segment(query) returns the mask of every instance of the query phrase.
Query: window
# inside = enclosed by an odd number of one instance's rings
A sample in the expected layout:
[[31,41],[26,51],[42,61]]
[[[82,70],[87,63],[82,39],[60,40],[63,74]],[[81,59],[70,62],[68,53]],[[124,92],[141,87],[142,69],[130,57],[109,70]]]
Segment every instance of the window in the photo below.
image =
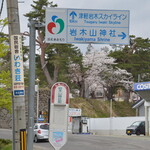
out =
[[103,97],[103,93],[101,91],[97,91],[96,93],[96,97]]
[[37,124],[35,127],[34,125],[34,129],[38,129]]
[[42,129],[49,130],[49,125],[47,124],[43,124],[45,125],[40,125],[41,130]]

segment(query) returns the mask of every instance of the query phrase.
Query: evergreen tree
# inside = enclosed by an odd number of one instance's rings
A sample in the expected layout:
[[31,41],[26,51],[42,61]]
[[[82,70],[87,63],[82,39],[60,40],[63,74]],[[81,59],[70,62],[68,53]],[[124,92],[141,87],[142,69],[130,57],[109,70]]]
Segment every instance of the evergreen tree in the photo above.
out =
[[[9,53],[9,48],[6,44],[8,40],[7,34],[6,36],[2,31],[1,29],[0,36],[0,108],[4,108],[10,110],[11,110],[11,89],[10,91],[11,85],[10,69],[9,67],[10,63],[8,61],[8,56],[10,56]],[[6,19],[2,20],[0,20],[0,28],[3,29],[6,24],[4,23],[6,23]]]
[[[51,44],[45,43],[44,39],[45,33],[45,28],[39,28],[38,30],[37,43],[40,49],[40,55],[37,55],[36,60],[37,58],[37,66],[38,68],[37,73],[40,78],[43,82],[43,84],[47,84],[45,83],[47,82],[50,87],[56,82],[59,81],[64,81],[68,83],[68,66],[69,62],[76,62],[81,63],[82,57],[82,55],[78,48],[74,46],[71,44]],[[41,23],[45,23],[45,8],[48,7],[56,7],[57,5],[52,2],[48,2],[48,0],[40,0],[32,2],[35,4],[31,5],[34,10],[24,15],[30,19],[36,20],[36,21]],[[45,76],[43,76],[39,75],[43,72]],[[40,65],[39,63],[40,61]],[[46,80],[45,79],[46,76]]]
[[150,79],[150,44],[150,40],[148,39],[144,39],[140,37],[136,38],[133,35],[132,37],[132,41],[130,45],[128,46],[122,47],[118,50],[112,51],[110,55],[111,56],[115,58],[118,67],[126,70],[132,74],[134,78],[134,80],[136,83],[138,79],[138,75],[142,76],[141,77],[141,81],[149,81]]

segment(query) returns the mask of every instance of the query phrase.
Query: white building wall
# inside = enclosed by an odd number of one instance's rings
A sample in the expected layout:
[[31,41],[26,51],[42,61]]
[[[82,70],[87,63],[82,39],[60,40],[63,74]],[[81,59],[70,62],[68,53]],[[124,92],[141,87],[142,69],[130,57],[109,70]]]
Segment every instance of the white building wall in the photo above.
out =
[[145,109],[144,105],[142,105],[138,108],[139,110],[139,116],[145,116]]
[[112,134],[119,135],[125,135],[126,133],[126,128],[134,122],[137,121],[144,121],[145,119],[145,117],[113,117],[111,118],[89,118],[88,121],[88,128],[89,132],[96,134],[110,135],[110,134],[114,135]]

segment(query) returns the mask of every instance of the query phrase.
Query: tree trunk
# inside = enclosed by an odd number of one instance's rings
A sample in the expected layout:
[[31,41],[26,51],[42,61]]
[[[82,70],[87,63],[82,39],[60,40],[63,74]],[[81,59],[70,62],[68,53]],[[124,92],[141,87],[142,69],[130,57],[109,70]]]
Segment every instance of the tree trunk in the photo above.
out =
[[55,66],[54,72],[54,76],[52,80],[52,76],[51,78],[50,74],[47,67],[47,62],[45,60],[45,50],[47,46],[48,45],[44,42],[43,37],[40,31],[38,31],[38,40],[37,40],[40,46],[41,50],[40,60],[41,62],[41,67],[46,78],[47,82],[50,88],[56,81],[57,83],[58,77],[58,69],[59,71],[58,67]]
[[78,82],[79,89],[80,91],[79,96],[85,98],[85,86],[84,79],[81,79],[83,80]]
[[47,81],[50,87],[55,83],[52,79],[50,75],[46,65],[47,65],[47,62],[45,62],[45,49],[42,45],[41,48],[41,53],[40,57],[41,63],[41,67],[43,71]]
[[110,99],[114,100],[113,95],[113,87],[107,87],[107,89],[106,94],[105,94],[108,100],[112,100]]

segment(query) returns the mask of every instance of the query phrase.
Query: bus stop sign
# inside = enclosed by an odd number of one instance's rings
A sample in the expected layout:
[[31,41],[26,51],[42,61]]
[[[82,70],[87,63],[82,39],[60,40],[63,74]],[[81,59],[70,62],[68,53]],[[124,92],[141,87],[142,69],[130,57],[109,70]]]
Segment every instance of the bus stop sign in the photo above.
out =
[[69,88],[67,84],[62,82],[58,82],[54,84],[51,89],[51,94],[50,111],[50,115],[49,136],[49,141],[51,144],[55,149],[55,150],[59,150],[60,148],[64,146],[64,145],[67,141],[68,122],[68,117],[69,99]]

